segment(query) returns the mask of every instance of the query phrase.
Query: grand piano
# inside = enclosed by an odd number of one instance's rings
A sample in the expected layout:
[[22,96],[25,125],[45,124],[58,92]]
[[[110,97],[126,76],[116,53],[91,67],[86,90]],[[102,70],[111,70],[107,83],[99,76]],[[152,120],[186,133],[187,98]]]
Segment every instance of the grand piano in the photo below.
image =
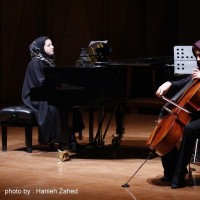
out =
[[[145,84],[147,71],[151,70],[153,78],[153,89],[155,89],[155,71],[164,64],[172,62],[172,57],[152,58],[142,58],[130,60],[111,61],[109,57],[111,50],[106,41],[92,41],[86,49],[82,48],[79,58],[76,62],[75,66],[70,66],[51,68],[44,68],[45,77],[45,81],[43,86],[39,88],[32,88],[30,92],[30,97],[32,101],[46,101],[50,104],[55,106],[62,110],[75,105],[89,105],[89,143],[90,143],[100,146],[104,146],[104,139],[113,115],[117,107],[121,102],[125,102],[135,97],[135,93],[140,95],[141,88],[145,85],[145,91],[149,91],[149,83]],[[113,108],[106,126],[104,133],[102,135],[102,126],[104,122],[106,112],[104,108],[107,104],[112,105]],[[96,105],[98,112],[98,126],[96,136],[93,135],[93,112]],[[139,77],[134,75],[138,68],[146,70]],[[69,137],[67,137],[67,142],[69,145]],[[135,85],[135,79],[138,79]],[[70,148],[68,144],[66,148]]]
[[[104,122],[105,114],[104,107],[106,104],[113,105],[113,113],[116,106],[115,105],[120,101],[125,101],[127,97],[126,91],[127,83],[127,68],[122,67],[104,66],[98,65],[94,67],[86,67],[82,68],[73,66],[50,68],[44,68],[45,77],[45,81],[43,86],[38,88],[32,88],[30,93],[31,101],[47,101],[50,105],[54,105],[60,109],[64,109],[78,105],[88,106],[89,110],[89,143],[97,145],[101,147],[103,143],[102,134],[102,127]],[[94,137],[93,115],[95,107],[97,108],[98,112],[98,118],[99,124],[95,138]]]
[[[37,88],[32,88],[30,93],[31,101],[47,101],[49,104],[54,105],[60,108],[64,108],[69,105],[87,105],[89,109],[89,143],[99,146],[104,146],[104,139],[114,112],[118,103],[128,101],[135,97],[132,93],[135,83],[133,79],[133,72],[142,69],[154,71],[161,68],[166,64],[171,62],[171,59],[164,57],[165,58],[153,59],[144,59],[124,61],[97,62],[92,66],[76,67],[78,66],[69,66],[50,68],[44,68],[45,78],[44,86]],[[96,135],[94,136],[93,110],[96,107],[98,111],[98,118],[99,120]],[[107,122],[105,122],[105,109],[106,105],[111,105],[112,111]],[[102,129],[103,123],[106,123],[104,134]],[[137,89],[141,87],[136,84]],[[140,81],[143,78],[139,77]],[[148,85],[144,86],[148,88]]]

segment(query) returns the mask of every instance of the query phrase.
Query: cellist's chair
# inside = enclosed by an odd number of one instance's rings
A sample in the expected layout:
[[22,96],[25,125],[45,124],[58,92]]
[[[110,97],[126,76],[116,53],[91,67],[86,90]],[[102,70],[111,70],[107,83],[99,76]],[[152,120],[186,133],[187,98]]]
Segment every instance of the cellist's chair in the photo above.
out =
[[18,106],[7,107],[0,110],[0,120],[2,136],[2,151],[7,151],[7,131],[8,127],[24,127],[25,129],[25,144],[27,148],[27,152],[30,153],[32,152],[32,128],[38,125],[36,119],[35,114],[32,109],[31,109],[24,105],[20,105]]
[[195,164],[195,163],[199,163],[200,161],[200,148],[199,139],[196,139],[195,148],[194,146],[194,151],[191,162]]

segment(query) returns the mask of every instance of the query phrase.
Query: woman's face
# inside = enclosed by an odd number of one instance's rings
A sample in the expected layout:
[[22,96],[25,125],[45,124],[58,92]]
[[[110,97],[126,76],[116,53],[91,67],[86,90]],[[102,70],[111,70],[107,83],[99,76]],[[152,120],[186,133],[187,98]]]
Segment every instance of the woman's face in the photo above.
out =
[[52,45],[52,41],[49,39],[48,38],[45,42],[44,49],[45,53],[49,55],[49,56],[54,55],[54,46]]

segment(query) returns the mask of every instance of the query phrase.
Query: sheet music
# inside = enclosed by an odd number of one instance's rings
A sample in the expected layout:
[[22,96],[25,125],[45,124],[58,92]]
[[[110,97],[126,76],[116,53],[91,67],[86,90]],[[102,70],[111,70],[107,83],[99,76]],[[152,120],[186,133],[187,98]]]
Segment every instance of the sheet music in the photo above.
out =
[[175,74],[183,74],[181,75],[187,74],[191,74],[193,69],[196,68],[197,68],[196,58],[194,56],[192,50],[192,46],[174,46],[174,70]]
[[96,43],[102,43],[107,44],[108,40],[99,41],[101,40],[97,41],[91,41],[89,45],[90,46]]

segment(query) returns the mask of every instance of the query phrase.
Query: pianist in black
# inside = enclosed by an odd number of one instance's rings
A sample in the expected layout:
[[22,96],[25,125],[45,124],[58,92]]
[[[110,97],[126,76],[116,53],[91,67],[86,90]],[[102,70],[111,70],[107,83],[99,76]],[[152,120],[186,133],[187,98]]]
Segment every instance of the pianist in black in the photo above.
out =
[[[31,108],[35,112],[38,124],[38,142],[41,144],[53,144],[57,143],[61,144],[62,142],[65,143],[65,141],[62,141],[63,136],[62,136],[62,131],[70,130],[72,133],[63,133],[64,134],[73,134],[73,136],[75,132],[81,132],[84,127],[82,117],[78,109],[74,109],[72,113],[74,112],[75,119],[74,120],[74,127],[71,127],[71,129],[67,129],[62,121],[62,116],[60,110],[52,105],[48,105],[48,102],[41,102],[31,101],[29,96],[31,88],[38,87],[42,86],[45,80],[44,74],[43,72],[43,68],[50,67],[55,67],[54,47],[50,38],[45,36],[43,36],[34,40],[29,47],[30,51],[31,59],[29,63],[25,74],[23,86],[22,91],[22,99],[25,105]],[[73,142],[75,141],[70,141]]]
[[[171,182],[171,188],[173,189],[180,188],[185,186],[185,175],[188,173],[187,166],[190,163],[196,140],[196,139],[200,138],[200,113],[198,110],[198,112],[192,115],[192,119],[191,120],[184,128],[183,134],[180,147],[179,151],[176,147],[171,151],[167,154],[161,157],[162,162],[164,170],[164,177],[161,178],[161,181],[167,181]],[[156,93],[158,97],[160,97],[166,93],[170,88],[179,89],[179,90],[184,86],[191,80],[193,80],[200,79],[200,41],[197,41],[193,46],[193,53],[196,58],[197,62],[197,68],[193,70],[192,75],[178,81],[169,82],[169,81],[166,82],[159,87]]]

